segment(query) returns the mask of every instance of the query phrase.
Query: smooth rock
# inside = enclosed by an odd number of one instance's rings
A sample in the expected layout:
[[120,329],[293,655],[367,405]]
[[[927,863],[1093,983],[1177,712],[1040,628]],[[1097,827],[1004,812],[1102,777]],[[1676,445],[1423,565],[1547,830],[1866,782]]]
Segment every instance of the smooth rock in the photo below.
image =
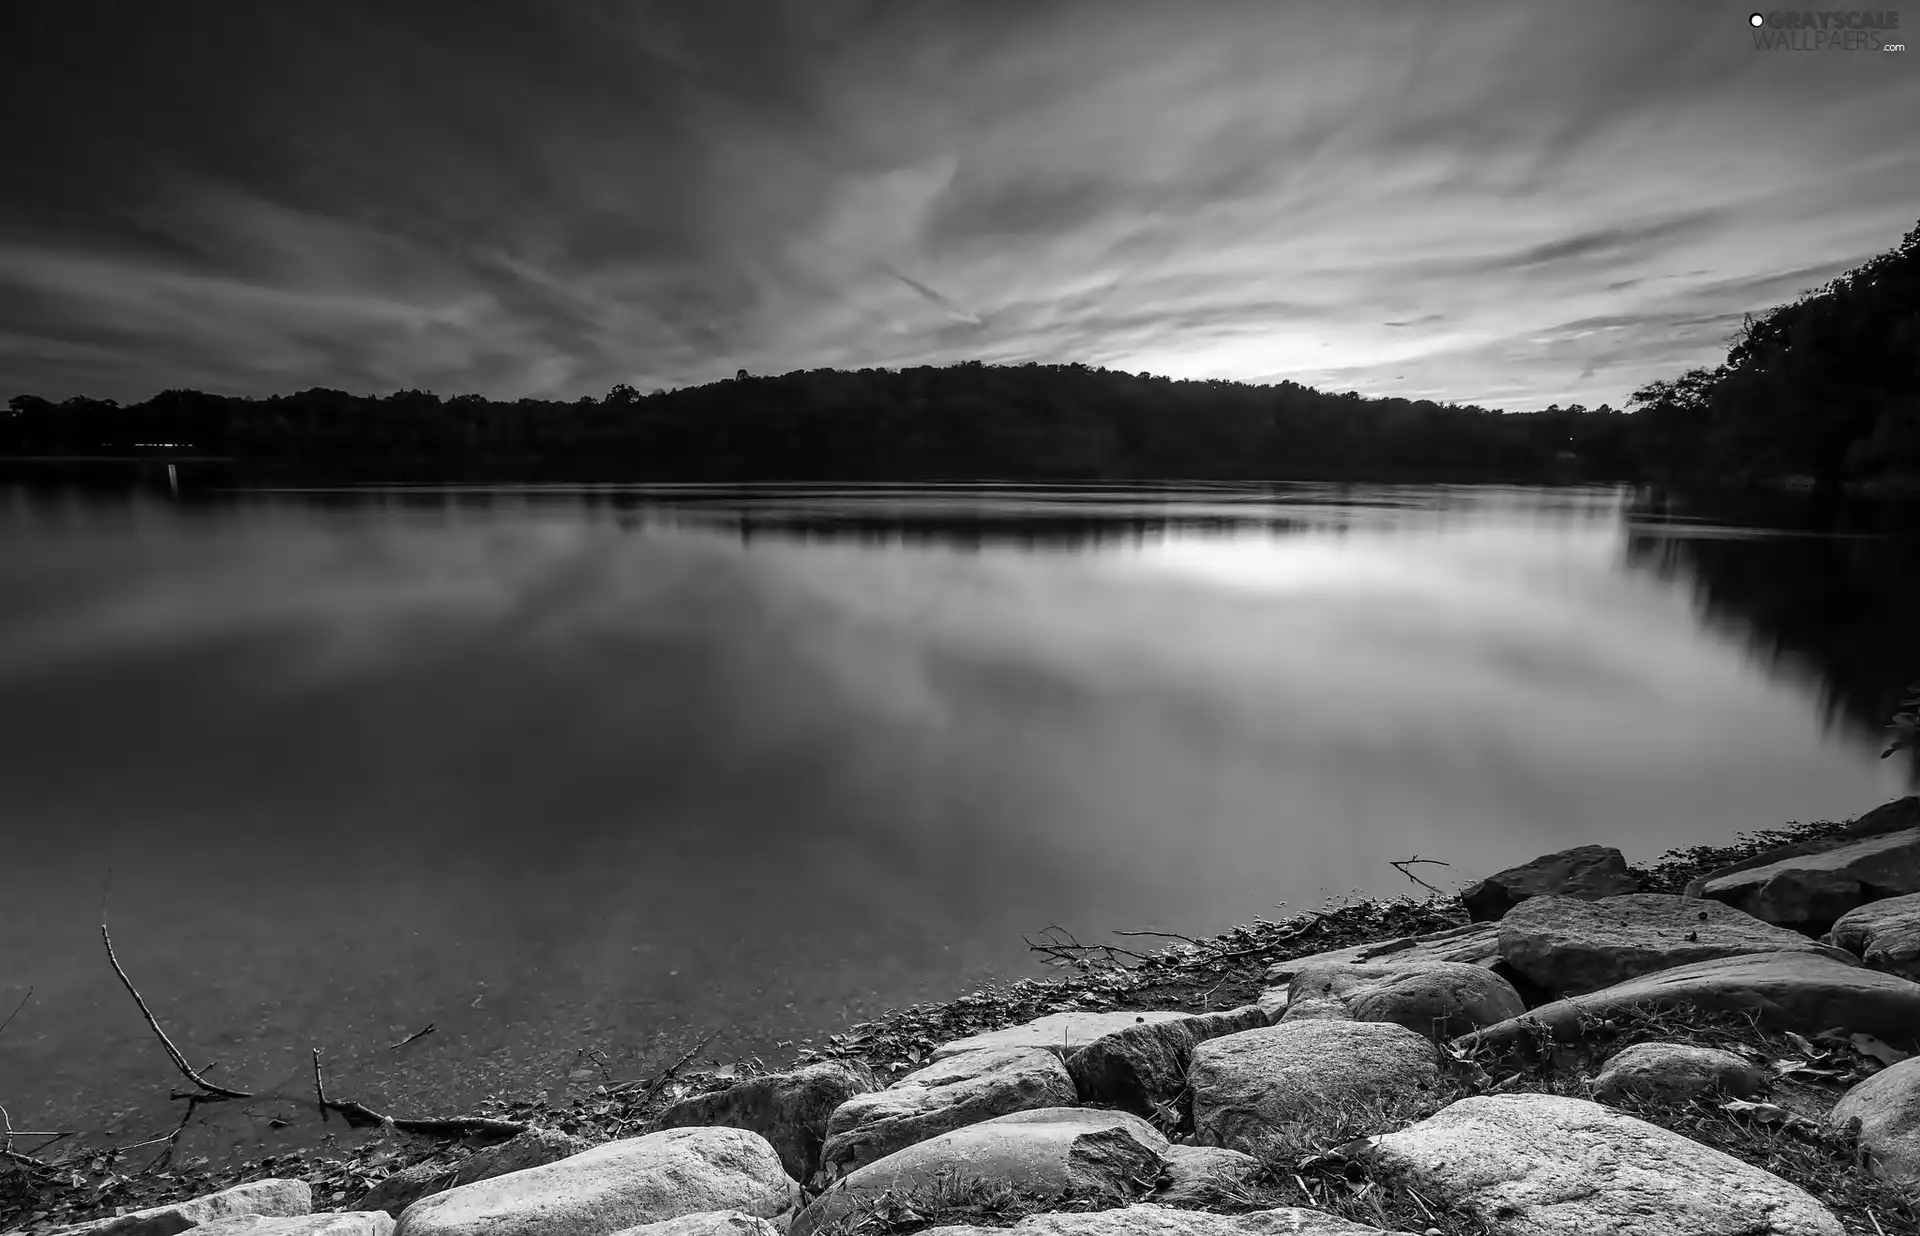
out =
[[1183,1209],[1148,1202],[1104,1211],[1031,1215],[1010,1227],[994,1228],[960,1225],[940,1226],[927,1229],[920,1236],[1393,1236],[1378,1228],[1348,1221],[1319,1210],[1287,1207],[1231,1215]]
[[1826,836],[1781,846],[1715,870],[1690,882],[1685,891],[1687,897],[1700,897],[1707,881],[1780,862],[1785,859],[1819,853],[1846,845],[1857,839],[1920,828],[1920,796],[1910,796],[1881,805]]
[[1175,1011],[1123,1011],[1113,1012],[1072,1011],[1047,1015],[1024,1024],[954,1040],[935,1048],[929,1059],[938,1061],[962,1052],[994,1047],[1037,1047],[1052,1051],[1063,1058],[1105,1035],[1140,1023],[1175,1020],[1191,1015]]
[[1429,962],[1392,966],[1360,964],[1325,964],[1301,970],[1291,982],[1286,1022],[1323,1016],[1328,1002],[1336,1004],[1352,1021],[1397,1023],[1438,1042],[1523,1014],[1527,1006],[1517,991],[1503,979],[1484,967],[1456,962]]
[[1543,855],[1526,864],[1497,873],[1465,889],[1460,896],[1473,922],[1498,921],[1516,905],[1532,897],[1546,895],[1591,898],[1632,893],[1638,889],[1638,880],[1629,871],[1619,849],[1590,844]]
[[416,1164],[389,1175],[348,1207],[355,1211],[385,1211],[396,1218],[409,1205],[420,1198],[457,1185],[466,1184],[558,1160],[589,1149],[591,1142],[553,1129],[533,1128],[497,1145],[487,1147],[454,1164]]
[[1588,993],[1643,975],[1712,958],[1776,952],[1817,952],[1851,964],[1852,957],[1800,934],[1762,921],[1729,905],[1668,894],[1633,894],[1589,900],[1552,896],[1535,897],[1514,908],[1499,924],[1499,945],[1504,959],[1550,998]]
[[824,1062],[782,1073],[748,1079],[721,1091],[683,1099],[667,1107],[657,1119],[658,1127],[722,1126],[744,1129],[760,1134],[773,1145],[789,1175],[801,1181],[810,1180],[819,1169],[831,1115],[847,1101],[876,1089],[871,1079],[842,1063]]
[[820,1166],[830,1180],[913,1144],[955,1129],[1018,1111],[1072,1106],[1078,1101],[1074,1081],[1057,1055],[1036,1047],[982,1049],[960,1053],[902,1077],[888,1088],[852,1097],[830,1114]]
[[1836,1028],[1872,1034],[1905,1051],[1920,1044],[1920,983],[1815,954],[1790,952],[1718,958],[1642,976],[1600,991],[1539,1006],[1524,1016],[1461,1037],[1462,1045],[1501,1047],[1522,1043],[1542,1031],[1563,1042],[1581,1037],[1584,1024],[1642,1005],[1658,1009],[1698,1008],[1708,1011],[1752,1012],[1766,1027],[1812,1034]]
[[1150,1119],[1157,1110],[1171,1106],[1186,1087],[1186,1072],[1194,1048],[1201,1042],[1224,1035],[1271,1025],[1274,1020],[1267,1010],[1251,1004],[1237,1009],[1165,1021],[1140,1023],[1101,1037],[1069,1057],[1066,1067],[1082,1104],[1109,1104]]
[[198,1236],[391,1236],[396,1224],[392,1216],[383,1212],[346,1211],[281,1217],[255,1214],[236,1215],[199,1225],[192,1229]]
[[1609,1058],[1592,1081],[1596,1096],[1610,1103],[1628,1095],[1677,1102],[1702,1094],[1723,1093],[1730,1097],[1746,1097],[1761,1090],[1769,1079],[1768,1071],[1730,1052],[1718,1049],[1678,1043],[1649,1042],[1633,1045]]
[[1243,1186],[1258,1176],[1263,1169],[1260,1161],[1250,1155],[1223,1147],[1172,1145],[1167,1153],[1167,1163],[1161,1183],[1151,1196],[1153,1201],[1172,1205],[1201,1206],[1225,1203]]
[[693,1214],[624,1229],[615,1236],[781,1236],[781,1230],[765,1219],[731,1210]]
[[727,1127],[669,1129],[603,1144],[565,1159],[453,1188],[415,1202],[402,1213],[395,1236],[599,1236],[625,1228],[703,1212],[733,1210],[769,1220],[786,1215],[799,1201],[799,1185],[789,1177],[772,1146],[758,1133]]
[[275,1178],[250,1182],[182,1202],[142,1209],[125,1215],[97,1220],[57,1230],[63,1234],[85,1233],[89,1236],[169,1236],[213,1221],[241,1215],[277,1217],[303,1216],[312,1212],[311,1188],[304,1180]]
[[1684,1136],[1587,1100],[1542,1094],[1482,1095],[1457,1101],[1419,1124],[1374,1139],[1372,1155],[1380,1166],[1437,1203],[1464,1209],[1497,1236],[1829,1236],[1845,1236],[1838,1219],[1810,1195],[1777,1177]]
[[1872,902],[1849,911],[1838,920],[1825,938],[1827,942],[1860,956],[1867,967],[1920,980],[1920,892]]
[[821,1225],[857,1213],[887,1192],[923,1206],[935,1206],[978,1181],[1011,1188],[1024,1198],[1047,1204],[1070,1200],[1108,1206],[1133,1200],[1152,1187],[1162,1173],[1170,1145],[1150,1124],[1128,1113],[1068,1107],[1014,1113],[962,1128],[912,1145],[848,1174],[819,1196],[795,1217],[789,1236],[806,1236]]
[[1246,1031],[1209,1040],[1196,1047],[1189,1067],[1196,1143],[1257,1153],[1268,1139],[1287,1126],[1315,1129],[1338,1124],[1350,1111],[1383,1107],[1398,1110],[1419,1102],[1440,1083],[1436,1045],[1418,1033],[1391,1022],[1312,1020]]
[[1477,922],[1437,932],[1318,953],[1275,963],[1267,968],[1264,981],[1271,987],[1285,987],[1303,969],[1328,964],[1399,966],[1436,961],[1468,964],[1491,968],[1501,963],[1498,945],[1498,923]]
[[1768,922],[1812,929],[1828,926],[1858,906],[1878,900],[1920,892],[1920,827],[1851,840],[1840,846],[1706,878],[1700,885],[1700,896],[1732,905]]
[[1868,1152],[1871,1169],[1877,1174],[1899,1182],[1920,1184],[1920,1056],[1896,1063],[1852,1087],[1835,1106],[1827,1119],[1835,1129],[1845,1128],[1852,1119],[1860,1120],[1860,1145]]

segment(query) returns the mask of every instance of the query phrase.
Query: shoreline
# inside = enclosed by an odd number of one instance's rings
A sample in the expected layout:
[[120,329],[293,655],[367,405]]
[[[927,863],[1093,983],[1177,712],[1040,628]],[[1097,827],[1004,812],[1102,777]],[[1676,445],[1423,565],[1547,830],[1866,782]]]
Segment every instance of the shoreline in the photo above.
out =
[[[1421,897],[1330,898],[1322,909],[1234,926],[1212,937],[1133,941],[1143,948],[1079,944],[1066,937],[1030,943],[1059,973],[997,982],[952,998],[894,1009],[817,1042],[801,1039],[791,1060],[779,1063],[698,1056],[706,1041],[672,1049],[672,1059],[647,1076],[609,1081],[570,1101],[551,1102],[516,1096],[489,1097],[467,1113],[396,1113],[466,1125],[475,1135],[465,1139],[367,1126],[322,1134],[320,1149],[176,1167],[168,1146],[115,1147],[57,1142],[46,1148],[44,1173],[17,1160],[27,1148],[8,1142],[13,1171],[0,1166],[0,1234],[35,1233],[194,1197],[254,1180],[295,1175],[312,1185],[315,1211],[342,1208],[394,1173],[454,1166],[471,1151],[466,1142],[497,1143],[519,1125],[600,1141],[640,1134],[672,1103],[725,1089],[747,1079],[829,1061],[870,1072],[880,1086],[926,1063],[941,1043],[1019,1024],[1052,1013],[1120,1009],[1194,1014],[1239,1009],[1260,999],[1270,965],[1339,949],[1382,944],[1463,925],[1470,919],[1459,895],[1436,892]],[[1826,837],[1845,827],[1845,821],[1824,820],[1745,832],[1726,845],[1677,847],[1645,867],[1631,867],[1642,892],[1679,893],[1694,878],[1785,845]]]

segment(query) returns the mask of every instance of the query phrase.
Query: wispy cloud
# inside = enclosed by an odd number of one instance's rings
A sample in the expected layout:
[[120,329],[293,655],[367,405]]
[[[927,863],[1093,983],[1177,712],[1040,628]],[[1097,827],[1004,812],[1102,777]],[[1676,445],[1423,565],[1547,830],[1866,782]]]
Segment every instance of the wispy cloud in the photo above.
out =
[[1078,360],[1183,376],[1274,378],[1514,406],[1616,402],[1647,379],[1718,358],[1741,314],[1794,296],[1897,240],[1920,202],[1920,151],[1862,117],[1911,115],[1920,85],[1896,55],[1758,53],[1741,14],[1636,2],[1610,6],[1156,5],[713,4],[481,10],[450,5],[199,8],[192,20],[77,1],[35,12],[14,83],[44,105],[5,122],[9,149],[39,172],[0,200],[0,386],[134,398],[173,385],[255,393],[321,385],[564,396],[827,364]]

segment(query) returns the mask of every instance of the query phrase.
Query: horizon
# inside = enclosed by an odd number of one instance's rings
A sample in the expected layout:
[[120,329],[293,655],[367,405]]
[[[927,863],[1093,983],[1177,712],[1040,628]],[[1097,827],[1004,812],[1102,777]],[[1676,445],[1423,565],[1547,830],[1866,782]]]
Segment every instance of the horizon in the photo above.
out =
[[1894,117],[1920,112],[1909,52],[1760,46],[1745,6],[1460,6],[1412,11],[1379,4],[1245,5],[834,3],[582,4],[545,12],[488,4],[196,6],[190,11],[121,10],[89,0],[27,11],[11,87],[39,107],[10,109],[8,144],[37,172],[0,199],[0,385],[21,393],[139,401],[168,388],[255,398],[305,389],[454,391],[560,400],[808,370],[1037,362],[1533,412],[1550,404],[1623,407],[1634,388],[1722,358],[1744,315],[1786,302],[1899,243],[1920,197],[1920,151],[1900,142]]

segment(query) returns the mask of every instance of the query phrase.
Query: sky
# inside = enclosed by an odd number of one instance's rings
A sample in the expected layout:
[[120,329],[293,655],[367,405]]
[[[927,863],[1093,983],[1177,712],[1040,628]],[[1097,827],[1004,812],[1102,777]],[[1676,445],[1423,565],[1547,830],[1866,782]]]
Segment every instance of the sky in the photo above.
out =
[[14,8],[0,129],[11,167],[0,195],[0,393],[138,399],[172,386],[255,396],[308,388],[578,398],[626,381],[643,390],[805,368],[1076,361],[1137,372],[1311,385],[1511,408],[1623,402],[1638,385],[1721,359],[1744,314],[1781,303],[1892,246],[1920,219],[1920,50],[1760,50],[1745,7],[1716,0],[1488,3],[913,0],[513,0],[199,0],[187,6],[65,0]]

